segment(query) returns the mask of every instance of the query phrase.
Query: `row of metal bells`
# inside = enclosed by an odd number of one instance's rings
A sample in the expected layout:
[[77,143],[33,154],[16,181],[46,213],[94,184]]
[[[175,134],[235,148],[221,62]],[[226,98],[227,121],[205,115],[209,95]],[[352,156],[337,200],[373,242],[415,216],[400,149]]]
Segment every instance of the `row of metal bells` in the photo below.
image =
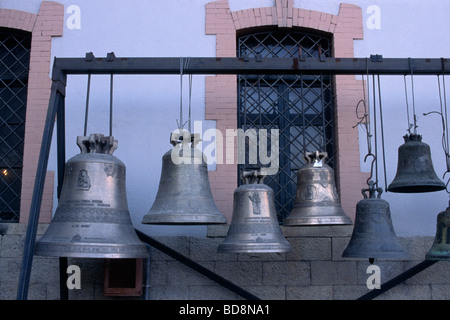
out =
[[295,203],[290,213],[284,221],[284,226],[313,225],[333,225],[337,224],[342,225],[352,224],[352,220],[343,210],[340,203],[336,188],[333,169],[323,162],[328,153],[324,152],[320,153],[317,151],[313,153],[309,152],[305,153],[304,158],[307,163],[297,171],[297,186]]
[[[362,193],[364,198],[357,203],[356,210],[354,229],[348,245],[341,256],[345,257],[377,259],[375,258],[398,259],[407,258],[407,254],[396,235],[393,226],[391,218],[389,203],[381,198],[382,188],[375,188],[373,181],[369,181],[369,189],[362,189]],[[365,194],[369,191],[369,197]]]
[[429,251],[426,255],[425,260],[450,260],[450,230],[449,232],[450,224],[450,203],[448,208],[444,211],[439,213],[437,217],[437,226],[435,238],[432,246]]
[[192,225],[203,224],[223,224],[227,223],[225,216],[221,213],[214,202],[209,183],[207,165],[202,152],[194,147],[199,140],[197,136],[192,136],[186,131],[182,131],[177,133],[172,133],[170,139],[173,148],[163,155],[160,182],[155,200],[149,212],[145,214],[142,220],[142,224],[163,224],[167,225],[180,224]]
[[125,185],[126,170],[124,164],[112,154],[117,147],[117,141],[110,136],[105,138],[102,134],[93,134],[89,136],[79,136],[76,141],[82,152],[68,160],[65,166],[64,179],[58,206],[54,216],[48,228],[41,238],[36,242],[35,253],[42,256],[99,258],[148,258],[148,251],[144,243],[140,241],[132,224],[128,208]]
[[233,209],[232,220],[226,238],[218,247],[218,252],[223,253],[258,253],[287,252],[292,250],[292,246],[283,236],[277,217],[274,201],[274,194],[272,189],[263,183],[264,176],[260,175],[255,171],[250,172],[244,172],[242,177],[246,183],[237,188],[234,192],[233,199]]
[[422,136],[418,134],[411,134],[403,136],[405,143],[398,148],[398,158],[397,171],[393,181],[388,187],[387,191],[401,193],[418,193],[439,191],[445,189],[445,185],[437,176],[434,170],[429,145],[422,142]]

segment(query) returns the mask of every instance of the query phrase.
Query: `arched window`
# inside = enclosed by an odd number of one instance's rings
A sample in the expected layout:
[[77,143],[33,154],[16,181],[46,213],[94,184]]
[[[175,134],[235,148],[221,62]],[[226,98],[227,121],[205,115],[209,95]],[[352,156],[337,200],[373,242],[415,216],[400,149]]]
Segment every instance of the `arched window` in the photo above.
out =
[[0,222],[18,222],[19,218],[22,177],[23,156],[25,125],[26,104],[31,42],[31,34],[26,32],[4,28],[0,28]]
[[[249,129],[267,129],[270,144],[270,129],[279,129],[279,169],[277,174],[266,177],[265,182],[274,190],[276,208],[280,222],[290,213],[294,203],[297,183],[296,174],[298,170],[305,162],[303,158],[304,152],[325,151],[329,154],[325,162],[333,168],[335,152],[333,135],[334,131],[334,115],[332,81],[331,76],[325,75],[238,75],[238,128],[245,131]],[[292,29],[285,31],[281,30],[260,32],[242,35],[237,37],[237,55],[244,58],[271,57],[299,58],[306,57],[331,57],[331,37],[324,35],[316,35]],[[263,165],[249,159],[250,138],[246,146],[246,159],[245,164],[238,164],[238,173],[240,177],[242,170],[250,170]]]

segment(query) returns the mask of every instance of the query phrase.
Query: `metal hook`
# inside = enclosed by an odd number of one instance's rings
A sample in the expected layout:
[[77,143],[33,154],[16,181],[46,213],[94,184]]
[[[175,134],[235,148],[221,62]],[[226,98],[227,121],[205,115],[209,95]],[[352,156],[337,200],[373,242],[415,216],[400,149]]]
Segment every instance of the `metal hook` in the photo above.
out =
[[[376,156],[374,154],[370,153],[368,153],[364,158],[364,162],[366,162],[367,158],[367,157],[372,156],[373,158],[371,164],[370,176],[369,177],[366,181],[367,184],[370,185],[369,183],[372,179],[373,175],[373,170],[376,159]],[[375,185],[379,184],[378,183],[378,181],[375,181]]]

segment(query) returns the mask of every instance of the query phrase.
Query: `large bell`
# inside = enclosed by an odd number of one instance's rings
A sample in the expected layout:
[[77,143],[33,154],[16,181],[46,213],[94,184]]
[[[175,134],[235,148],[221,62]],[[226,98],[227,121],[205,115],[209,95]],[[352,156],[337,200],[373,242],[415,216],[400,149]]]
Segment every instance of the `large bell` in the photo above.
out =
[[212,194],[210,187],[207,168],[203,152],[195,148],[195,142],[200,140],[193,135],[192,138],[189,133],[182,132],[180,133],[172,133],[170,139],[171,143],[174,147],[163,155],[160,182],[155,200],[150,210],[142,219],[142,224],[223,224],[227,222],[225,217],[216,206]]
[[[343,257],[362,258],[368,258],[371,260],[376,258],[399,259],[406,258],[407,254],[396,236],[391,219],[389,204],[388,202],[380,198],[382,192],[382,188],[375,188],[373,181],[369,181],[369,189],[362,189],[364,198],[357,203],[355,221],[353,232],[350,240],[342,255]],[[368,198],[366,194],[367,190],[370,193]],[[378,192],[377,196],[374,194]]]
[[274,201],[274,194],[272,189],[263,183],[264,176],[254,171],[250,172],[244,172],[242,178],[246,182],[234,191],[232,219],[226,239],[218,246],[218,252],[225,253],[255,253],[278,252],[287,252],[292,250],[292,246],[284,237],[278,222]]
[[307,162],[297,173],[297,189],[295,202],[293,208],[288,216],[284,221],[284,226],[309,225],[323,225],[346,224],[352,224],[352,220],[346,214],[342,208],[339,200],[335,184],[333,169],[324,163],[324,159],[327,155],[326,151],[322,153],[317,152],[306,152],[304,158]]
[[445,189],[445,185],[437,176],[434,170],[431,157],[430,148],[428,144],[422,142],[422,136],[418,134],[404,135],[405,143],[398,148],[398,157],[397,172],[395,177],[391,184],[389,185],[387,190],[391,192],[404,193],[418,193],[439,191]]
[[432,247],[426,255],[426,260],[450,260],[450,207],[450,203],[446,210],[438,214],[437,219],[437,228],[435,238]]
[[54,216],[44,235],[36,243],[35,254],[45,256],[100,258],[148,258],[148,251],[144,243],[139,240],[134,228],[129,214],[125,186],[125,178],[126,170],[124,164],[112,154],[117,147],[117,140],[110,136],[105,137],[101,134],[92,134],[88,136],[79,136],[76,141],[82,152],[68,160],[65,166],[64,179],[59,203]]

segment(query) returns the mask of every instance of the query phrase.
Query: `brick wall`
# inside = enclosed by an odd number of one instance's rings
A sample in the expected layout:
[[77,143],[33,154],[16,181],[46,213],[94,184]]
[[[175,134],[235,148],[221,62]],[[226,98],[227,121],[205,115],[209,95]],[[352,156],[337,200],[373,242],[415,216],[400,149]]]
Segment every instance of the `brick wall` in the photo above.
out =
[[[42,134],[45,122],[50,94],[51,81],[49,75],[51,59],[51,43],[52,37],[61,36],[63,32],[64,6],[56,2],[42,1],[38,14],[8,9],[0,9],[0,27],[6,27],[31,32],[31,47],[28,86],[25,131],[21,200],[20,222],[27,222],[28,218],[36,173],[42,138]],[[41,208],[40,222],[50,222],[52,216],[54,172],[47,172]]]
[[[359,7],[349,4],[341,4],[338,15],[293,7],[293,0],[275,0],[275,7],[254,8],[231,12],[227,0],[212,1],[206,5],[206,34],[216,35],[216,57],[236,57],[236,33],[258,27],[269,27],[288,28],[295,27],[316,30],[333,34],[333,56],[338,57],[353,57],[353,40],[363,38],[362,13]],[[363,94],[361,81],[356,80],[354,75],[335,76],[336,112],[336,143],[337,147],[336,182],[343,208],[350,217],[354,218],[355,205],[361,198],[360,190],[364,186],[367,175],[360,172],[360,153],[358,139],[358,130],[353,128],[357,121],[355,114],[355,108]],[[205,112],[207,120],[216,120],[216,128],[222,132],[228,129],[237,129],[237,84],[235,76],[221,75],[206,77],[206,108]],[[219,208],[225,215],[230,223],[232,212],[232,199],[234,190],[237,186],[237,170],[236,161],[216,165],[216,171],[210,172],[211,186],[214,198]]]

